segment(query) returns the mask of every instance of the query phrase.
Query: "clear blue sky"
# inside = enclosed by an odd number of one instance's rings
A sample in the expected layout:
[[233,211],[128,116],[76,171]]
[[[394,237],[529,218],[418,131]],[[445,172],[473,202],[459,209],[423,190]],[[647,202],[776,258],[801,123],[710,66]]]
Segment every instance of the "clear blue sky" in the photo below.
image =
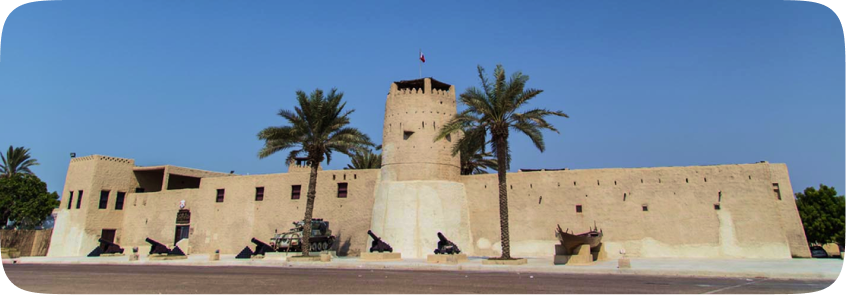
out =
[[[478,84],[475,68],[478,63],[490,69],[501,62],[508,72],[520,70],[531,76],[529,86],[545,90],[532,105],[566,111],[571,119],[552,119],[562,134],[546,133],[547,151],[540,154],[523,135],[512,136],[514,168],[590,168],[672,166],[748,163],[764,160],[787,164],[795,192],[824,182],[844,193],[844,34],[835,13],[817,3],[765,1],[510,1],[497,4],[480,1],[341,2],[330,5],[303,3],[308,1],[67,1],[30,3],[12,12],[3,32],[0,66],[0,147],[27,146],[41,163],[33,171],[61,194],[71,152],[133,158],[138,165],[168,164],[242,174],[260,174],[284,172],[283,154],[259,161],[256,154],[261,145],[255,134],[264,127],[283,124],[276,111],[293,107],[295,90],[338,87],[355,110],[351,122],[380,142],[385,96],[392,81],[418,78],[418,48],[428,56],[422,74],[456,85],[459,91]],[[339,169],[348,163],[347,157],[337,156],[326,168]]]

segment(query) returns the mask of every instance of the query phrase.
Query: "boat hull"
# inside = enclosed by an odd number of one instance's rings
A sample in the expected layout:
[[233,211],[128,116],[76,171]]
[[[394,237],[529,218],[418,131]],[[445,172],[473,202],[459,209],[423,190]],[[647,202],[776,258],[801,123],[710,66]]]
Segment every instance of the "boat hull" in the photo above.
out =
[[572,234],[562,231],[559,225],[557,234],[562,246],[570,253],[574,251],[580,246],[586,244],[591,248],[591,251],[600,246],[601,244],[603,234],[595,230],[580,234]]

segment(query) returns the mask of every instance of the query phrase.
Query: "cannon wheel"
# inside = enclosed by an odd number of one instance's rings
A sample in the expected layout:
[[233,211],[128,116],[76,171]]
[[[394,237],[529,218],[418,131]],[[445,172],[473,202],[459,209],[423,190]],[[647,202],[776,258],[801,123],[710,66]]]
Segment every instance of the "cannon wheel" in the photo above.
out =
[[329,248],[329,247],[328,243],[324,241],[324,242],[321,243],[321,247],[323,251],[328,250]]

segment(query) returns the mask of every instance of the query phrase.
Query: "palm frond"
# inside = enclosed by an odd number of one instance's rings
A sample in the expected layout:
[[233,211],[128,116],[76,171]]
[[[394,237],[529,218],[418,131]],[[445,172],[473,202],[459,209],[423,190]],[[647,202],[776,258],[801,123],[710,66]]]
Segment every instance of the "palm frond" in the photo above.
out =
[[362,152],[356,152],[351,158],[350,156],[351,163],[347,165],[346,169],[377,169],[381,168],[381,154],[373,153],[370,149]]
[[29,167],[39,165],[36,159],[31,157],[29,148],[21,147],[16,147],[10,146],[5,155],[0,154],[0,160],[2,160],[2,164],[0,164],[0,174],[7,176],[11,176],[15,174],[34,174]]
[[284,150],[292,150],[286,160],[286,164],[295,157],[305,154],[312,163],[319,163],[324,160],[331,161],[332,152],[338,152],[350,155],[373,145],[368,136],[357,129],[348,126],[350,122],[349,116],[354,110],[345,110],[346,103],[342,101],[343,93],[334,88],[325,94],[320,88],[308,93],[300,90],[296,92],[297,105],[292,110],[282,109],[277,114],[286,121],[287,125],[278,127],[269,127],[259,132],[258,139],[266,141],[264,145],[259,152],[259,157],[264,158]]

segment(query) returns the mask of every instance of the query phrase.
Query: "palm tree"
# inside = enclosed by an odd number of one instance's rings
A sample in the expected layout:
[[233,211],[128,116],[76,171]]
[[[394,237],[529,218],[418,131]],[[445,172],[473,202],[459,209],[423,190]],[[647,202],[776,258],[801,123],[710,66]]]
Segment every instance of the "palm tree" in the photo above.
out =
[[472,129],[462,129],[463,138],[457,142],[454,148],[460,155],[460,171],[461,175],[483,174],[489,173],[485,169],[497,170],[497,163],[491,152],[487,152],[485,148],[489,143],[485,139],[485,133],[478,134],[474,134]]
[[368,149],[368,150],[357,152],[350,158],[351,162],[345,169],[377,169],[381,168],[381,154],[377,154],[372,151]]
[[460,151],[461,175],[486,174],[488,173],[486,169],[497,170],[497,162],[492,153],[484,151],[484,146],[474,149]]
[[264,158],[283,150],[290,150],[286,162],[289,166],[299,155],[305,155],[311,169],[307,194],[302,242],[302,256],[308,256],[310,248],[311,223],[316,193],[318,167],[324,159],[329,163],[332,152],[338,152],[351,156],[356,152],[360,152],[373,145],[369,137],[357,129],[347,126],[350,122],[349,116],[354,110],[344,110],[346,102],[342,102],[343,93],[339,92],[334,88],[325,96],[323,90],[317,89],[308,95],[302,91],[296,91],[296,98],[299,105],[295,107],[293,111],[283,109],[279,111],[278,115],[284,118],[289,125],[277,127],[268,127],[258,133],[258,138],[265,141],[264,147],[258,153],[259,158]]
[[5,156],[0,152],[0,160],[2,160],[2,164],[0,164],[0,176],[8,177],[17,173],[28,174],[34,174],[30,169],[31,166],[39,165],[36,159],[32,158],[29,152],[29,148],[19,147],[14,148],[10,146]]
[[499,190],[499,199],[502,255],[499,259],[511,259],[508,223],[507,190],[506,172],[509,167],[510,151],[508,147],[509,132],[513,130],[526,134],[541,152],[546,149],[541,131],[545,129],[558,133],[557,129],[546,121],[547,116],[568,117],[564,112],[537,108],[524,111],[519,110],[530,100],[540,94],[542,90],[529,88],[524,89],[529,77],[519,72],[513,73],[507,81],[502,65],[497,65],[494,74],[495,83],[491,84],[485,76],[484,69],[479,65],[477,69],[482,88],[470,87],[460,95],[460,100],[467,108],[453,117],[450,121],[441,128],[435,140],[441,140],[451,133],[464,130],[464,135],[452,149],[453,155],[461,151],[462,147],[477,145],[490,135],[492,150],[496,155]]

